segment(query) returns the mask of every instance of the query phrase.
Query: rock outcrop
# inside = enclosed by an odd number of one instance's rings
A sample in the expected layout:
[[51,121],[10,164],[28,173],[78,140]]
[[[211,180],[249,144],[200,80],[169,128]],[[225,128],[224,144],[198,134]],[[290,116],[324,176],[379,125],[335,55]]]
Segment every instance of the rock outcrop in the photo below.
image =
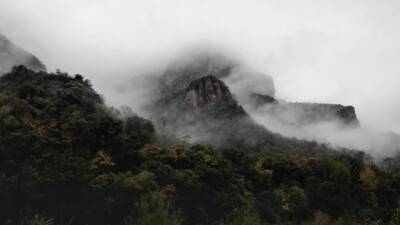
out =
[[12,43],[11,41],[1,34],[0,35],[0,76],[10,71],[13,66],[19,65],[23,65],[35,71],[46,71],[46,68],[42,62],[38,58]]
[[[248,115],[242,107],[237,102],[233,97],[229,89],[225,83],[213,75],[208,75],[190,82],[186,89],[180,91],[176,91],[174,95],[166,95],[166,97],[156,102],[151,110],[153,118],[160,121],[164,124],[164,129],[190,141],[204,141],[216,144],[220,143],[234,136],[231,132],[240,130],[233,121],[239,121],[248,117]],[[230,130],[229,127],[236,127]]]
[[279,101],[278,101],[273,97],[269,95],[267,95],[256,93],[254,93],[250,95],[250,99],[253,109],[256,109],[262,107],[266,105],[274,105],[279,104]]
[[280,120],[283,124],[297,126],[302,126],[326,122],[337,122],[348,127],[359,127],[359,120],[358,120],[353,106],[345,106],[338,104],[330,104],[308,103],[284,103],[286,102],[279,103],[273,102],[271,103],[266,103],[265,105],[269,105],[274,104],[274,107],[264,107],[270,115],[277,120]]
[[345,125],[354,126],[359,126],[359,122],[356,116],[355,110],[353,106],[345,106],[338,104],[329,104],[307,103],[289,103],[289,109],[299,113],[298,114],[299,120],[299,124],[302,125],[302,123],[309,123],[328,122],[336,120],[340,122]]
[[208,119],[212,119],[224,117],[232,117],[246,115],[246,113],[242,107],[238,105],[236,100],[233,97],[229,89],[224,82],[212,75],[208,75],[191,82],[185,90],[176,91],[174,95],[166,95],[165,98],[158,100],[154,105],[152,111],[157,113],[153,116],[168,114],[169,115],[197,115],[192,117],[198,117],[199,115],[208,117]]
[[160,82],[160,90],[163,95],[172,95],[178,92],[183,91],[188,88],[190,83],[196,80],[211,74],[216,77],[220,79],[229,76],[234,69],[238,65],[232,60],[230,60],[220,55],[207,53],[201,53],[191,57],[183,59],[180,61],[172,63],[166,70],[161,77]]
[[[245,136],[253,143],[259,143],[271,138],[272,134],[261,126],[254,123],[249,114],[258,113],[258,115],[269,116],[278,123],[285,125],[298,127],[327,122],[340,122],[349,127],[358,126],[359,123],[353,107],[348,106],[325,104],[293,103],[287,103],[283,100],[278,101],[275,97],[275,88],[271,77],[248,69],[236,62],[218,54],[194,54],[194,56],[184,58],[169,66],[158,81],[157,99],[150,110],[152,118],[161,121],[165,129],[182,137],[197,137],[189,141],[204,141],[217,144],[232,138]],[[269,124],[264,124],[268,130]],[[242,104],[247,111],[243,110]]]
[[346,123],[355,123],[359,124],[359,122],[356,115],[355,108],[352,106],[342,106],[340,104],[338,108],[337,106],[336,115],[339,116],[337,117],[341,119]]
[[192,82],[191,82],[189,86],[185,91],[183,102],[183,109],[185,112],[193,114],[193,110],[198,114],[202,114],[202,116],[206,116],[210,119],[222,119],[239,117],[243,116],[247,116],[247,114],[243,108],[236,101],[231,94],[229,88],[222,81],[211,75],[208,75]]
[[184,109],[187,110],[194,109],[202,106],[206,104],[209,104],[221,101],[233,102],[230,92],[228,88],[222,81],[211,75],[204,77],[199,79],[192,82],[186,90],[185,98],[185,102]]
[[275,93],[274,83],[272,78],[265,74],[258,73],[247,68],[234,60],[217,53],[201,52],[188,57],[186,57],[178,61],[171,64],[164,72],[159,80],[159,86],[160,94],[163,98],[177,95],[180,92],[188,88],[190,84],[194,81],[211,74],[218,79],[224,82],[235,94],[238,99],[246,99],[255,92],[264,95],[269,95],[273,97]]

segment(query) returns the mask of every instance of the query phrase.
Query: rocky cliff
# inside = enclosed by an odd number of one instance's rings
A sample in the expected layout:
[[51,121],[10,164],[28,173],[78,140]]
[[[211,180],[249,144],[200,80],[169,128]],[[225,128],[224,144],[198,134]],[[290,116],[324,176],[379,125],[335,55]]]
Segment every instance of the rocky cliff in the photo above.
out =
[[340,122],[345,125],[354,126],[358,126],[359,122],[356,116],[355,110],[353,106],[345,106],[338,104],[329,104],[307,103],[289,103],[287,106],[288,110],[292,111],[297,112],[298,125],[313,123],[334,121],[336,120]]
[[258,100],[259,103],[258,108],[261,108],[267,113],[275,119],[281,122],[286,125],[290,125],[299,127],[309,125],[320,123],[329,122],[336,122],[342,125],[349,127],[359,127],[360,124],[353,106],[345,106],[338,104],[331,104],[309,103],[302,103],[294,102],[296,103],[288,102],[290,103],[273,101],[273,99],[264,96],[265,101]]
[[274,97],[257,93],[253,93],[252,95],[251,93],[249,100],[249,105],[253,108],[251,109],[255,110],[261,107],[267,106],[271,106],[279,104],[279,100],[278,102]]
[[219,101],[232,101],[230,92],[227,86],[221,81],[212,75],[208,75],[192,82],[191,82],[189,86],[186,90],[185,99],[185,103],[184,108],[185,110],[198,108],[206,104],[210,104]]
[[[257,124],[245,110],[241,107],[233,96],[225,82],[212,75],[207,75],[189,83],[187,88],[180,91],[176,91],[174,95],[170,95],[156,102],[151,110],[153,119],[157,121],[156,124],[162,124],[158,129],[190,142],[196,142],[212,144],[219,146],[230,146],[236,148],[244,149],[250,152],[260,152],[266,149],[282,153],[296,151],[300,152],[307,148],[307,151],[302,153],[311,155],[326,154],[328,155],[336,153],[322,145],[316,145],[314,149],[309,149],[310,142],[284,138],[279,135],[273,133],[261,125]],[[267,103],[274,104],[278,104],[276,100],[272,97],[254,93],[253,97],[262,104]]]
[[38,58],[19,47],[14,44],[4,36],[0,33],[0,76],[10,71],[13,66],[18,65],[23,65],[35,71],[46,71],[46,68],[42,62]]
[[201,53],[195,54],[189,57],[186,57],[170,64],[161,77],[160,81],[160,85],[162,93],[167,95],[176,92],[182,91],[186,89],[192,81],[193,81],[210,74],[220,79],[229,75],[232,71],[237,65],[237,63],[221,55],[208,53]]
[[153,106],[152,111],[156,113],[152,116],[157,117],[165,115],[170,119],[176,117],[177,120],[182,120],[189,117],[193,120],[202,116],[202,120],[210,120],[224,118],[230,118],[247,115],[243,108],[237,104],[237,102],[233,97],[229,89],[225,83],[212,75],[207,75],[209,76],[202,77],[191,82],[185,90],[176,91],[174,95],[168,95],[164,98],[157,101]]
[[287,103],[283,100],[278,100],[274,97],[275,89],[271,77],[247,69],[238,63],[219,55],[199,55],[186,58],[169,66],[158,81],[158,97],[150,110],[152,118],[163,122],[165,129],[180,136],[191,136],[190,141],[205,141],[210,143],[219,144],[227,140],[246,136],[251,143],[260,143],[275,136],[268,131],[269,125],[264,123],[265,128],[256,124],[251,118],[254,112],[261,110],[261,114],[265,113],[272,117],[276,122],[291,126],[298,127],[315,123],[334,122],[338,121],[346,125],[358,125],[358,121],[353,107],[347,106],[324,104],[294,103]]
[[208,75],[190,83],[189,87],[185,91],[184,104],[183,109],[186,111],[191,111],[195,110],[214,119],[227,118],[231,118],[243,116],[247,115],[243,108],[239,105],[238,105],[236,100],[232,96],[228,87],[222,81],[211,75]]
[[239,99],[247,98],[254,92],[266,95],[274,96],[275,92],[274,84],[272,78],[265,74],[258,73],[247,68],[239,63],[235,60],[214,52],[202,52],[198,53],[192,53],[189,57],[184,57],[170,64],[162,75],[159,81],[159,89],[162,98],[173,96],[189,87],[190,83],[196,80],[211,74],[222,81],[227,84]]

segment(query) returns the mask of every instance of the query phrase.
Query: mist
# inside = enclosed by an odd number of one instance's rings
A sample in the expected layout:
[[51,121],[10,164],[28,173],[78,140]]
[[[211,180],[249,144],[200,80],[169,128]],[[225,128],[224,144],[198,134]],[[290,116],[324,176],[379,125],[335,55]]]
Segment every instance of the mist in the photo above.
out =
[[[397,86],[400,82],[400,43],[399,17],[400,1],[336,1],[324,2],[315,0],[303,1],[188,1],[178,0],[173,3],[159,0],[133,1],[124,0],[117,3],[108,0],[70,1],[23,1],[0,0],[0,32],[16,44],[39,58],[51,72],[58,68],[71,74],[79,73],[91,80],[95,89],[103,94],[107,104],[115,106],[128,105],[141,115],[146,115],[143,105],[154,96],[155,80],[182,51],[193,46],[214,46],[252,71],[252,80],[234,74],[245,74],[237,71],[226,81],[243,106],[247,102],[241,94],[250,88],[270,94],[272,88],[263,88],[263,82],[271,78],[275,84],[273,94],[278,98],[287,101],[330,103],[354,106],[363,129],[350,134],[342,130],[338,132],[336,124],[320,124],[293,130],[273,122],[263,110],[250,112],[258,121],[273,131],[296,137],[312,139],[368,149],[372,152],[378,152],[376,145],[382,140],[368,139],[370,143],[364,143],[362,138],[367,132],[368,137],[377,137],[373,130],[383,133],[392,131],[400,134],[400,90]],[[326,134],[320,130],[329,130]]]
[[[256,122],[262,124],[272,131],[277,132],[287,137],[294,137],[299,139],[314,140],[320,143],[324,143],[327,145],[337,149],[344,148],[361,150],[373,157],[376,163],[380,164],[388,157],[394,158],[400,153],[400,135],[392,132],[384,132],[377,130],[355,126],[350,126],[342,123],[342,121],[335,119],[311,123],[306,123],[303,121],[299,120],[299,116],[305,112],[300,109],[288,112],[283,111],[281,115],[277,119],[277,115],[271,112],[271,106],[265,106],[256,110],[250,110],[249,112]],[[283,121],[291,121],[286,123]]]

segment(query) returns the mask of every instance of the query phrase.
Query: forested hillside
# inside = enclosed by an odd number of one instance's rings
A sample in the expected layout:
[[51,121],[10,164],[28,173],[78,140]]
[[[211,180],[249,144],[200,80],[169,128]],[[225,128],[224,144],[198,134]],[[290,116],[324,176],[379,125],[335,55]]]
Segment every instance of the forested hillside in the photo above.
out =
[[[59,70],[55,73],[35,72],[23,66],[17,66],[0,78],[0,224],[38,224],[140,225],[163,224],[168,225],[189,224],[242,225],[274,224],[400,224],[400,173],[395,165],[384,169],[365,163],[368,158],[362,151],[339,152],[325,145],[303,140],[283,138],[256,124],[250,126],[246,114],[238,109],[240,115],[229,121],[239,123],[231,129],[247,128],[251,130],[231,131],[235,136],[218,145],[188,143],[165,132],[162,125],[137,116],[127,107],[117,109],[106,106],[101,96],[94,91],[90,82],[79,75],[71,76]],[[254,132],[264,134],[263,142],[254,142]],[[231,108],[240,109],[232,103]],[[198,86],[192,86],[194,91]]]

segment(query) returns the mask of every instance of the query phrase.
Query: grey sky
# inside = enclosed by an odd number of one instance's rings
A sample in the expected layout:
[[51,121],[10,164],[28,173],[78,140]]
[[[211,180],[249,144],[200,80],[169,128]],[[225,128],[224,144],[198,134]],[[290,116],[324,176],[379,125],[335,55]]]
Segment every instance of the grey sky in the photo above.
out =
[[72,74],[79,73],[92,80],[95,87],[99,92],[104,93],[108,102],[113,103],[113,90],[108,84],[113,80],[126,78],[126,74],[139,73],[147,64],[153,67],[163,63],[177,51],[194,43],[207,42],[234,52],[250,66],[256,69],[269,74],[274,78],[277,97],[292,101],[304,101],[353,105],[363,126],[384,130],[392,130],[400,133],[400,16],[400,1],[391,0],[379,1],[365,0],[361,1],[341,0],[324,1],[318,0],[288,0],[284,1],[248,0],[204,0],[200,1],[180,0],[161,1],[153,0],[70,0],[66,1],[56,0],[0,0],[0,31],[12,41],[40,58],[52,72],[58,67]]

